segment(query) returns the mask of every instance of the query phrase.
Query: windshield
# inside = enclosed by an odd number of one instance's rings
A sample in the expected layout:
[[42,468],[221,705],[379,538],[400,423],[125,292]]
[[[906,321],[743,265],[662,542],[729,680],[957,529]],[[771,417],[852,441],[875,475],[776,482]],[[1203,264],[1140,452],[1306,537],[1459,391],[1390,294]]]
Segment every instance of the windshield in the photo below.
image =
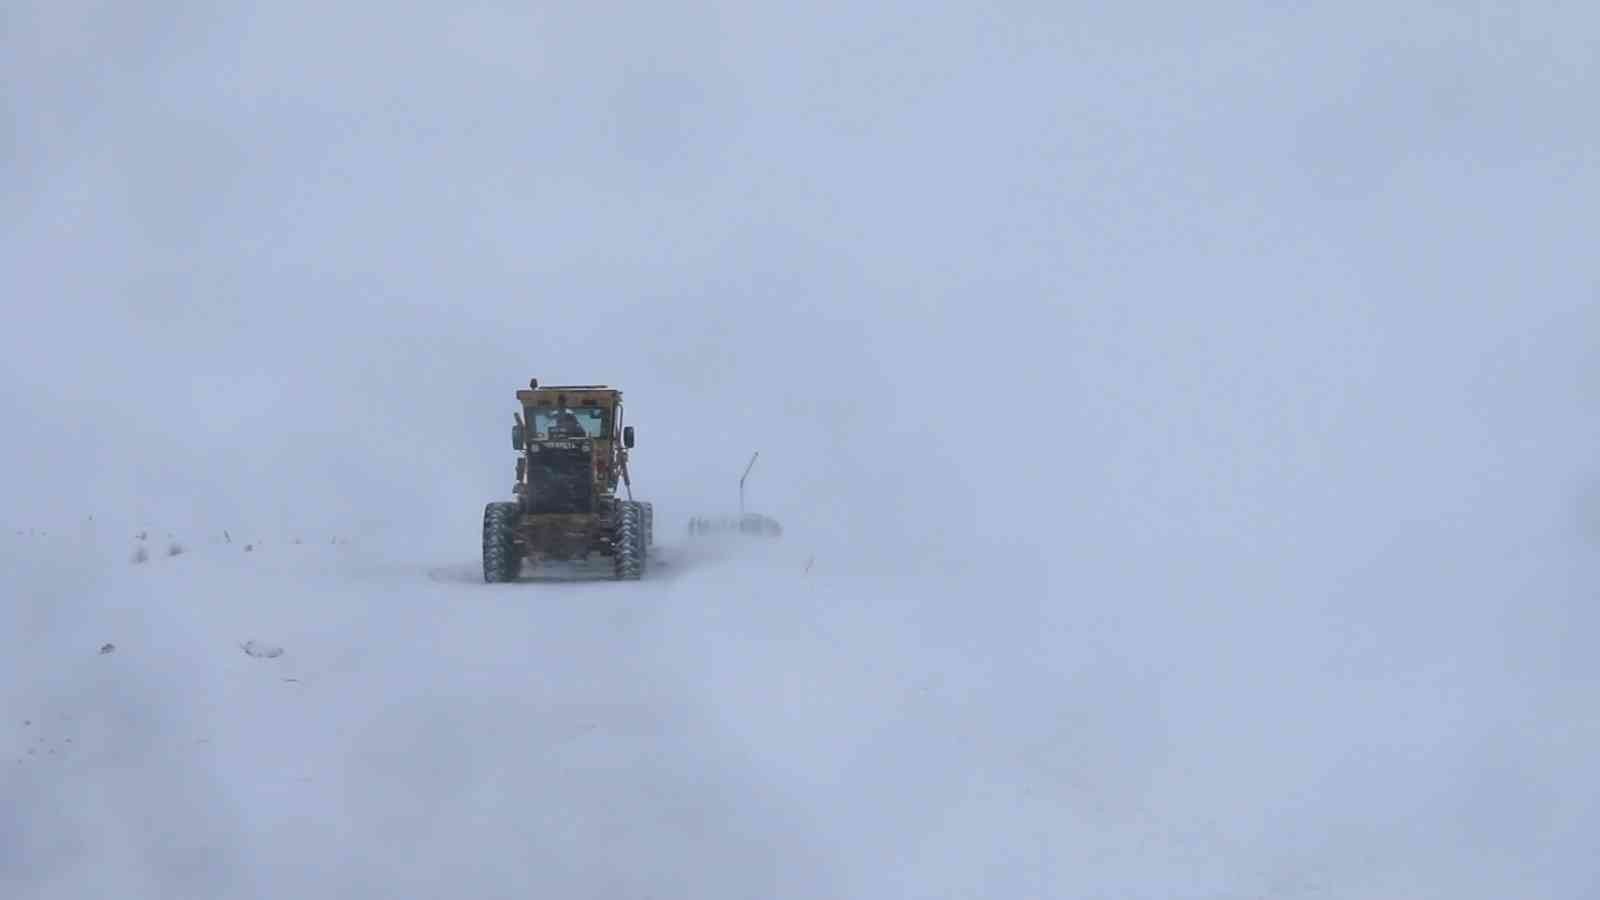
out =
[[602,438],[606,436],[609,422],[606,409],[597,407],[578,407],[574,408],[551,408],[530,409],[528,418],[533,427],[533,436],[535,440],[550,438],[577,437]]

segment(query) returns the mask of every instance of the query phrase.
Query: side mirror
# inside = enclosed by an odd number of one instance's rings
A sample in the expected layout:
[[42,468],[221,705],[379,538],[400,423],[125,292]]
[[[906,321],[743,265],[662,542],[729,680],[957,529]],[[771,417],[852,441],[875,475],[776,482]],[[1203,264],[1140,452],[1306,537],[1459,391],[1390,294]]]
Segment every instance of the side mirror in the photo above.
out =
[[624,427],[623,434],[623,443],[625,448],[632,449],[635,444],[634,428],[630,425]]
[[524,430],[521,424],[512,426],[512,443],[513,449],[518,450],[523,449],[524,443]]

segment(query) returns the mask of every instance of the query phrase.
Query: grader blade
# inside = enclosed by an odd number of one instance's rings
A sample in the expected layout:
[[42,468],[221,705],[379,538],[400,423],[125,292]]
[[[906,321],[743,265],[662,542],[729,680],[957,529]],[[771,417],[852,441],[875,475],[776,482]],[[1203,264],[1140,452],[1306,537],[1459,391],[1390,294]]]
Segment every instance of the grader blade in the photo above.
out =
[[757,450],[750,459],[739,481],[739,512],[737,516],[726,515],[714,516],[694,516],[688,522],[688,532],[692,538],[723,534],[735,534],[767,538],[780,538],[783,531],[781,524],[774,518],[764,514],[747,511],[745,502],[746,482],[760,454]]

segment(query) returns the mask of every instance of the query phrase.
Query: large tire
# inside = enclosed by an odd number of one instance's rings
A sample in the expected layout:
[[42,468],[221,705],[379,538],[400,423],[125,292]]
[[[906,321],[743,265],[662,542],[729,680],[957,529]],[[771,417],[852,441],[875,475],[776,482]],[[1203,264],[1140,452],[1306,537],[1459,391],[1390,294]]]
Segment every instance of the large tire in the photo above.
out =
[[515,502],[497,502],[486,505],[483,520],[483,575],[485,583],[499,583],[515,581],[520,572],[521,559],[514,542],[514,529],[521,507]]
[[648,504],[641,502],[632,502],[631,505],[635,508],[639,527],[636,533],[636,549],[640,564],[640,570],[641,576],[647,573],[649,566],[650,545],[649,538],[649,514],[647,508]]
[[649,502],[641,502],[641,507],[643,511],[643,517],[645,544],[646,547],[652,547],[654,542],[653,533],[653,504]]
[[639,503],[642,527],[639,535],[640,554],[642,562],[641,573],[646,573],[649,567],[650,548],[653,542],[651,535],[653,513],[649,508],[649,503]]
[[638,504],[630,501],[620,501],[616,504],[613,527],[612,544],[614,575],[615,580],[639,580],[644,573],[645,560],[642,512]]

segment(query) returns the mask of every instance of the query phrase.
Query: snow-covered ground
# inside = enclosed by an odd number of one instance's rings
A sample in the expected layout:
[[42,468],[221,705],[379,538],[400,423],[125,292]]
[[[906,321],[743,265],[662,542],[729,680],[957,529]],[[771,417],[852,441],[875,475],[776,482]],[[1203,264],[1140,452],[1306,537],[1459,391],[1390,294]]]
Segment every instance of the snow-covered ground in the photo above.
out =
[[[1600,744],[1590,681],[1563,684],[1560,661],[1518,658],[1517,624],[1424,620],[1401,607],[1314,610],[1272,591],[1222,600],[1198,571],[1195,594],[1151,602],[1134,572],[1121,599],[1056,589],[1026,572],[835,571],[801,536],[770,544],[663,542],[648,581],[477,583],[474,561],[381,542],[204,543],[134,565],[86,537],[6,534],[0,740],[0,880],[6,897],[917,897],[950,896],[1281,897],[1582,896],[1589,870],[1569,862],[1588,853],[1597,815],[1591,754]],[[1566,578],[1511,565],[1518,577]]]

